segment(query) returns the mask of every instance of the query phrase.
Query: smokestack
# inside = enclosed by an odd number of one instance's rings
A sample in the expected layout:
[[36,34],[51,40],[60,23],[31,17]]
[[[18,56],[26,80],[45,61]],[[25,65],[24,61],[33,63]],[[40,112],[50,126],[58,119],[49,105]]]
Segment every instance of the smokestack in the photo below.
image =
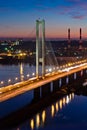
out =
[[80,28],[80,34],[79,45],[79,49],[82,49],[82,28]]
[[70,27],[68,30],[68,40],[70,40]]
[[68,47],[70,47],[70,41],[71,43],[70,38],[70,27],[68,30]]
[[80,42],[82,39],[82,29],[80,27]]

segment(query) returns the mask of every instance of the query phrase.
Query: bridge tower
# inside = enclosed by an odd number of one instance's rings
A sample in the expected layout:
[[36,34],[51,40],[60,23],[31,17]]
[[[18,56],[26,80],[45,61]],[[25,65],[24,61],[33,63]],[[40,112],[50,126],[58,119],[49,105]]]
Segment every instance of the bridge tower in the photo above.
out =
[[[39,64],[43,65],[42,66],[42,76],[44,79],[45,73],[45,20],[36,20],[36,77],[39,78]],[[41,41],[40,43],[40,40],[40,25],[41,27],[41,36],[42,34],[41,38],[42,36]]]

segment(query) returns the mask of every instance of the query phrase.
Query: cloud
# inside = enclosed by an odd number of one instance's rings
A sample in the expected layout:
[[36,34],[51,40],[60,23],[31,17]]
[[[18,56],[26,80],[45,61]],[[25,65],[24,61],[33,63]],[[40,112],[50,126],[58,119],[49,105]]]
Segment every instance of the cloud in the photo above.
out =
[[48,3],[46,5],[46,0],[43,1],[45,2],[42,2],[39,0],[39,2],[37,2],[37,10],[44,12],[50,12],[61,15],[65,15],[70,17],[74,19],[77,19],[82,20],[86,18],[87,10],[87,0],[59,0],[61,2],[56,1],[58,0],[53,1],[54,0],[47,0]]
[[72,18],[82,20],[87,17],[85,16],[87,15],[73,15]]
[[67,0],[65,1],[72,2],[76,2],[76,4],[72,4],[68,5],[68,4],[58,7],[60,8],[59,11],[60,9],[59,14],[62,15],[66,15],[74,19],[77,19],[82,20],[86,18],[87,18],[87,1],[83,0],[83,3],[82,0]]
[[67,2],[72,3],[76,3],[74,4],[78,3],[82,3],[87,2],[86,0],[64,0]]

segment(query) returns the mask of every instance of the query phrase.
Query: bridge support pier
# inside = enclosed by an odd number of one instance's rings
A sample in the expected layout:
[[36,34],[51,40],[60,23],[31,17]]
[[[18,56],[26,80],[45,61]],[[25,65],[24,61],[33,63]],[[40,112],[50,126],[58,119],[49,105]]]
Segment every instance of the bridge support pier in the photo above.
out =
[[35,89],[34,90],[34,100],[36,101],[37,99],[37,102],[39,98],[40,100],[40,87]]
[[48,96],[51,92],[51,90],[50,83],[46,84],[45,85],[41,87],[41,92],[42,94],[41,93],[42,97]]
[[59,80],[55,80],[54,82],[53,80],[53,91],[57,91],[59,88]]

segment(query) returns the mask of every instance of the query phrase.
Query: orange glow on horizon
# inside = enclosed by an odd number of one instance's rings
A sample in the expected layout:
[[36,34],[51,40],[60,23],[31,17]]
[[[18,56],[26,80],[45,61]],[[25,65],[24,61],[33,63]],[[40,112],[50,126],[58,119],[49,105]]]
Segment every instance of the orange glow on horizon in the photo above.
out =
[[[5,32],[0,32],[0,37],[3,38],[10,38],[8,37],[13,38],[35,38],[36,37],[36,33],[34,30],[34,33],[29,34],[29,30],[27,29],[28,30],[24,30],[20,29],[18,32],[16,29],[14,31],[10,31],[12,30]],[[55,29],[50,28],[50,29],[47,28],[45,33],[45,37],[48,38],[66,38],[67,40],[68,34],[68,29],[66,28],[62,29],[58,28],[60,29],[57,29],[53,28]],[[71,34],[70,35],[71,39],[74,38],[80,39],[79,38],[79,34],[80,36],[79,31],[79,29],[71,29]],[[82,29],[82,39],[87,38],[87,30],[86,29]]]

